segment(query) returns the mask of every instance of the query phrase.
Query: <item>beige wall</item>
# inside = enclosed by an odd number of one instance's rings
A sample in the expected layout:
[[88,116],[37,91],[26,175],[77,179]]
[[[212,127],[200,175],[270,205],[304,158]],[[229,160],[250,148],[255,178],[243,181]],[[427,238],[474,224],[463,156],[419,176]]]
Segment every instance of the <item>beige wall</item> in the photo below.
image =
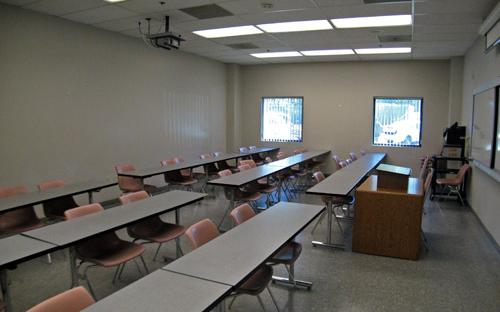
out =
[[[448,61],[394,61],[392,62],[347,62],[246,66],[242,66],[242,143],[248,145],[259,141],[260,131],[259,106],[261,96],[304,96],[304,145],[309,148],[332,149],[342,157],[346,157],[348,152],[364,149],[371,151],[383,151],[388,153],[390,163],[414,168],[414,174],[418,174],[418,158],[424,155],[439,152],[442,142],[442,131],[448,123],[449,81],[450,66]],[[424,98],[423,111],[423,133],[422,148],[384,148],[371,146],[373,103],[373,96],[420,96]],[[285,148],[291,149],[298,145],[285,145]]]
[[225,92],[226,78],[225,67],[222,63],[180,52],[170,52],[145,46],[142,40],[0,4],[0,137],[2,147],[0,155],[0,185],[24,184],[31,187],[40,181],[57,178],[75,181],[114,175],[114,165],[121,162],[131,162],[139,167],[157,165],[161,159],[179,154],[190,155],[226,148],[226,115]]
[[[473,93],[475,89],[496,79],[500,79],[500,46],[486,54],[484,52],[484,38],[479,38],[466,54],[464,60],[463,91],[462,121],[468,128],[469,134],[472,121]],[[470,176],[469,193],[469,203],[493,237],[500,245],[500,184],[493,179],[478,168],[473,168]]]

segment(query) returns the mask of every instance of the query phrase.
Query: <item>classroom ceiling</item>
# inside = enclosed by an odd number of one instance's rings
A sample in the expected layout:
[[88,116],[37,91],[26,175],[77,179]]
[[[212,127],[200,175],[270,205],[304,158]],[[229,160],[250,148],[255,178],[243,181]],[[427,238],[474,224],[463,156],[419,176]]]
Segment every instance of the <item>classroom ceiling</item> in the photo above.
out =
[[[477,37],[479,28],[483,20],[493,8],[498,0],[415,0],[413,26],[349,29],[343,29],[282,33],[270,33],[213,39],[206,39],[192,33],[192,31],[225,27],[279,22],[368,16],[412,14],[412,1],[403,1],[385,0],[393,3],[368,3],[379,1],[371,0],[165,0],[163,5],[160,0],[128,0],[111,4],[102,0],[0,0],[1,2],[52,15],[77,22],[139,38],[141,37],[137,24],[139,20],[148,17],[153,18],[152,30],[158,30],[162,25],[164,15],[170,15],[171,31],[179,33],[187,40],[181,44],[181,50],[227,63],[248,64],[358,60],[442,59],[463,55]],[[356,55],[260,59],[249,55],[250,53],[331,49],[346,49],[388,47],[403,47],[412,46],[412,54]],[[189,8],[208,4],[215,4],[224,9],[214,13],[227,16],[198,19],[196,9]],[[207,14],[206,10],[198,14]]]

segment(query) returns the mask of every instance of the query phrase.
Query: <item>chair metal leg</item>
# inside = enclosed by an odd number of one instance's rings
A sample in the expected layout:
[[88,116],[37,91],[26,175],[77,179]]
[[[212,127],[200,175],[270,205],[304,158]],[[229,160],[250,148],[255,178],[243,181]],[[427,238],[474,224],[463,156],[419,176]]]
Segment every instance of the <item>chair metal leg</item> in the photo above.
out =
[[121,268],[118,274],[118,280],[121,280],[121,276],[123,272],[124,268],[126,264],[126,263],[127,262],[123,263]]
[[118,276],[118,274],[120,270],[120,269],[123,264],[119,264],[116,269],[113,277],[112,284],[115,284],[116,280]]
[[82,274],[82,280],[83,278],[86,282],[90,292],[93,298],[95,299],[97,298],[94,291],[92,286],[88,278],[87,273],[88,269],[89,269],[96,266],[97,265],[90,265],[86,267],[85,268]]
[[48,253],[47,256],[47,260],[48,264],[52,264],[52,260],[51,253]]
[[318,226],[322,221],[326,215],[326,211],[324,211],[320,216],[316,223],[315,224],[311,232],[311,234],[314,234],[315,231]]
[[269,293],[273,303],[276,309],[276,311],[280,312],[280,310],[274,297],[268,286],[266,286],[267,289]]
[[149,274],[149,269],[148,269],[146,264],[142,255],[139,257],[144,267],[146,274]]
[[307,290],[311,290],[312,286],[312,282],[304,281],[295,279],[294,267],[293,263],[288,266],[284,265],[287,271],[288,275],[288,277],[273,276],[272,279],[273,283],[275,283],[289,285],[294,286],[292,287],[297,288],[297,286],[299,286],[307,288]]
[[261,298],[260,295],[258,295],[256,296],[263,311],[266,311],[265,307]]
[[237,295],[234,295],[234,296],[230,302],[228,307],[230,310],[233,304],[236,299]]
[[162,245],[162,243],[159,243],[154,256],[153,259],[153,261],[156,261],[157,256]]

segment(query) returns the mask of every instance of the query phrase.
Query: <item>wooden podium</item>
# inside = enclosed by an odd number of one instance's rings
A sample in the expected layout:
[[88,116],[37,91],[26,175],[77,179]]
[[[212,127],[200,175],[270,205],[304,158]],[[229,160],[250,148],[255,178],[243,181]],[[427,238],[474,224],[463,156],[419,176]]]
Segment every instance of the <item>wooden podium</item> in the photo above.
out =
[[404,191],[408,188],[408,181],[411,174],[411,169],[409,168],[385,164],[381,164],[376,168],[378,173],[378,188],[389,189]]
[[424,199],[422,181],[415,178],[408,178],[406,189],[400,190],[380,187],[377,176],[370,176],[356,191],[356,198],[355,215],[353,227],[353,233],[352,250],[356,252],[393,257],[417,260],[421,243],[421,224]]

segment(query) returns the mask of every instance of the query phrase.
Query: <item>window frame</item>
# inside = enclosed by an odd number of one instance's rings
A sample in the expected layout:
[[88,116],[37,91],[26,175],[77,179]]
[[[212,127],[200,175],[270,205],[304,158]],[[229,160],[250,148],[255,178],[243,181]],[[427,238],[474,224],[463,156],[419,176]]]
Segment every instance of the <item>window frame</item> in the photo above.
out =
[[[371,142],[372,146],[390,148],[422,148],[423,132],[423,127],[424,97],[418,96],[374,96],[373,99],[372,122],[372,138]],[[387,145],[379,144],[375,143],[375,123],[376,107],[376,103],[377,99],[395,99],[399,100],[400,99],[407,100],[411,99],[412,100],[420,100],[420,122],[419,137],[419,141],[418,145]]]
[[[286,143],[284,144],[302,143],[304,140],[304,96],[262,96],[260,102],[260,142],[266,143],[270,142],[275,143]],[[286,99],[284,98],[289,99],[294,98],[301,99],[302,103],[301,112],[302,117],[301,124],[302,124],[301,129],[301,135],[300,140],[295,141],[279,140],[275,141],[267,140],[263,140],[263,129],[264,125],[263,122],[263,117],[264,99]]]

